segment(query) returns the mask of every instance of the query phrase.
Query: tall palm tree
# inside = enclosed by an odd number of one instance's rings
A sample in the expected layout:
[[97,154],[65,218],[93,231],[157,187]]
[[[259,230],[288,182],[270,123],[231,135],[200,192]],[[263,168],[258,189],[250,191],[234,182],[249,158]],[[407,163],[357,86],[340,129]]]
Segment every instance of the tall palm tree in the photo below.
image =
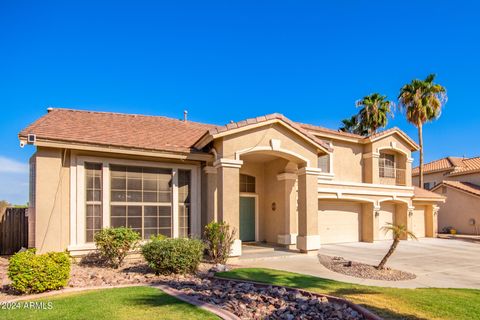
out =
[[362,135],[367,135],[368,133],[366,129],[359,123],[358,119],[358,115],[354,115],[349,118],[345,119],[342,120],[342,122],[343,126],[339,128],[340,131]]
[[436,74],[430,74],[423,80],[415,79],[401,88],[398,98],[400,107],[405,113],[408,121],[418,128],[418,134],[420,150],[419,179],[419,186],[423,188],[423,165],[424,161],[423,144],[423,125],[427,122],[437,119],[441,114],[442,108],[447,100],[447,96],[446,89],[442,86],[433,82],[435,78]]
[[376,133],[378,129],[387,125],[388,120],[388,116],[392,116],[393,114],[391,110],[393,106],[393,102],[388,100],[387,101],[387,97],[378,93],[374,93],[364,97],[356,102],[356,106],[360,108],[358,115],[359,122],[363,127],[367,129],[368,136],[369,135]]
[[387,225],[381,228],[385,233],[390,232],[394,233],[393,234],[393,241],[391,246],[389,250],[385,256],[383,258],[377,267],[377,269],[383,269],[387,261],[394,252],[396,249],[400,241],[400,238],[404,236],[410,237],[416,240],[417,239],[414,233],[408,230],[406,226],[404,225],[396,225],[389,223]]

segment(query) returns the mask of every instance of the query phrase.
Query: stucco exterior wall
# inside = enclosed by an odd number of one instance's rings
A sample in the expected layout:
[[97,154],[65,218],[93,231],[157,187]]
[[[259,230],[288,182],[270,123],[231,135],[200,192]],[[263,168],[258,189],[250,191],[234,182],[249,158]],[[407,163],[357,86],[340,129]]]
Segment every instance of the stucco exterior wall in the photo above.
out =
[[70,159],[69,152],[62,149],[42,148],[38,148],[35,156],[36,170],[36,181],[35,192],[36,196],[35,211],[35,245],[39,253],[54,251],[62,251],[66,249],[69,243],[70,196],[70,171],[69,167]]
[[[221,158],[235,159],[236,152],[244,150],[247,151],[255,147],[270,147],[270,143],[272,139],[281,141],[280,148],[302,156],[310,162],[310,166],[317,167],[318,156],[318,152],[317,148],[303,138],[282,125],[276,124],[271,124],[273,125],[256,128],[243,132],[241,132],[224,137],[215,141],[214,145]],[[299,160],[292,157],[293,162]],[[283,155],[287,157],[289,155]]]
[[360,144],[351,143],[337,140],[333,140],[332,143],[334,149],[333,154],[333,173],[335,174],[334,181],[363,182],[363,170],[364,170],[362,157],[363,153],[363,146]]
[[[444,227],[451,226],[458,230],[456,232],[463,234],[475,234],[480,233],[480,197],[474,196],[447,186],[446,193],[442,193],[443,188],[439,188],[433,192],[435,192],[447,197],[446,202],[439,205],[438,220],[438,228],[441,233]],[[475,219],[477,228],[469,224],[469,219]]]
[[[424,174],[424,183],[431,183],[431,187],[435,185],[439,184],[444,180],[454,180],[449,177],[446,176],[446,171],[441,171],[443,172],[436,172]],[[423,188],[423,186],[419,186],[419,176],[417,175],[412,177],[412,181],[413,185],[418,186]]]

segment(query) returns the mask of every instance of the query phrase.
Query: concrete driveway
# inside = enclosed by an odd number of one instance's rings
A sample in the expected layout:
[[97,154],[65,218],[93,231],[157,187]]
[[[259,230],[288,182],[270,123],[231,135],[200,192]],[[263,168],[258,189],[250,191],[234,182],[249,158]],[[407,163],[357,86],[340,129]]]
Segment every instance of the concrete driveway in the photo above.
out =
[[[282,259],[268,259],[252,261],[244,261],[240,264],[258,267],[264,267],[312,275],[342,281],[367,285],[410,288],[423,287],[472,288],[480,289],[480,244],[457,240],[425,238],[418,241],[402,241],[396,251],[387,264],[391,268],[410,272],[417,275],[417,279],[402,281],[388,281],[361,279],[340,274],[328,270],[319,263],[317,255],[295,255],[286,257]],[[391,241],[381,241],[374,243],[353,243],[329,245],[323,245],[319,252],[321,254],[335,256],[340,256],[346,259],[375,265],[379,262],[390,246]]]

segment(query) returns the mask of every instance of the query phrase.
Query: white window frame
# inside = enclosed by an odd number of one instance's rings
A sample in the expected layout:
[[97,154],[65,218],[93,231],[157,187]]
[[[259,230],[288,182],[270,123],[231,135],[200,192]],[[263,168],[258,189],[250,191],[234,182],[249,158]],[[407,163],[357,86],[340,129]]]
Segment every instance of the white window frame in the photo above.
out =
[[201,184],[200,165],[192,165],[151,161],[135,160],[105,157],[87,156],[77,155],[72,151],[70,166],[70,241],[69,250],[78,250],[95,249],[94,243],[87,243],[85,240],[86,236],[85,225],[86,214],[85,199],[85,171],[84,167],[85,163],[102,163],[103,227],[105,228],[110,226],[110,165],[118,165],[142,167],[148,167],[172,169],[172,233],[174,238],[179,235],[178,224],[178,169],[191,170],[191,213],[190,228],[192,237],[201,237]]

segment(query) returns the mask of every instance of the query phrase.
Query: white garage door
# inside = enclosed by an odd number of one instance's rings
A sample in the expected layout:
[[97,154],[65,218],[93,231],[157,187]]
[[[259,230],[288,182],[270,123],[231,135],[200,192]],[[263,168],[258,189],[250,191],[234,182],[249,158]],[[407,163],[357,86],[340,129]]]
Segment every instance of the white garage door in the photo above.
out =
[[380,210],[376,219],[376,223],[377,231],[376,235],[375,240],[389,240],[393,239],[393,237],[392,232],[387,232],[387,233],[381,229],[389,224],[393,224],[395,212],[395,205],[393,204],[381,204]]
[[360,239],[359,225],[360,226],[361,205],[359,204],[348,202],[326,202],[319,200],[319,233],[322,244],[333,243],[358,242]]
[[425,206],[416,206],[413,212],[413,214],[411,218],[411,224],[413,233],[415,234],[417,238],[420,238],[425,237]]

